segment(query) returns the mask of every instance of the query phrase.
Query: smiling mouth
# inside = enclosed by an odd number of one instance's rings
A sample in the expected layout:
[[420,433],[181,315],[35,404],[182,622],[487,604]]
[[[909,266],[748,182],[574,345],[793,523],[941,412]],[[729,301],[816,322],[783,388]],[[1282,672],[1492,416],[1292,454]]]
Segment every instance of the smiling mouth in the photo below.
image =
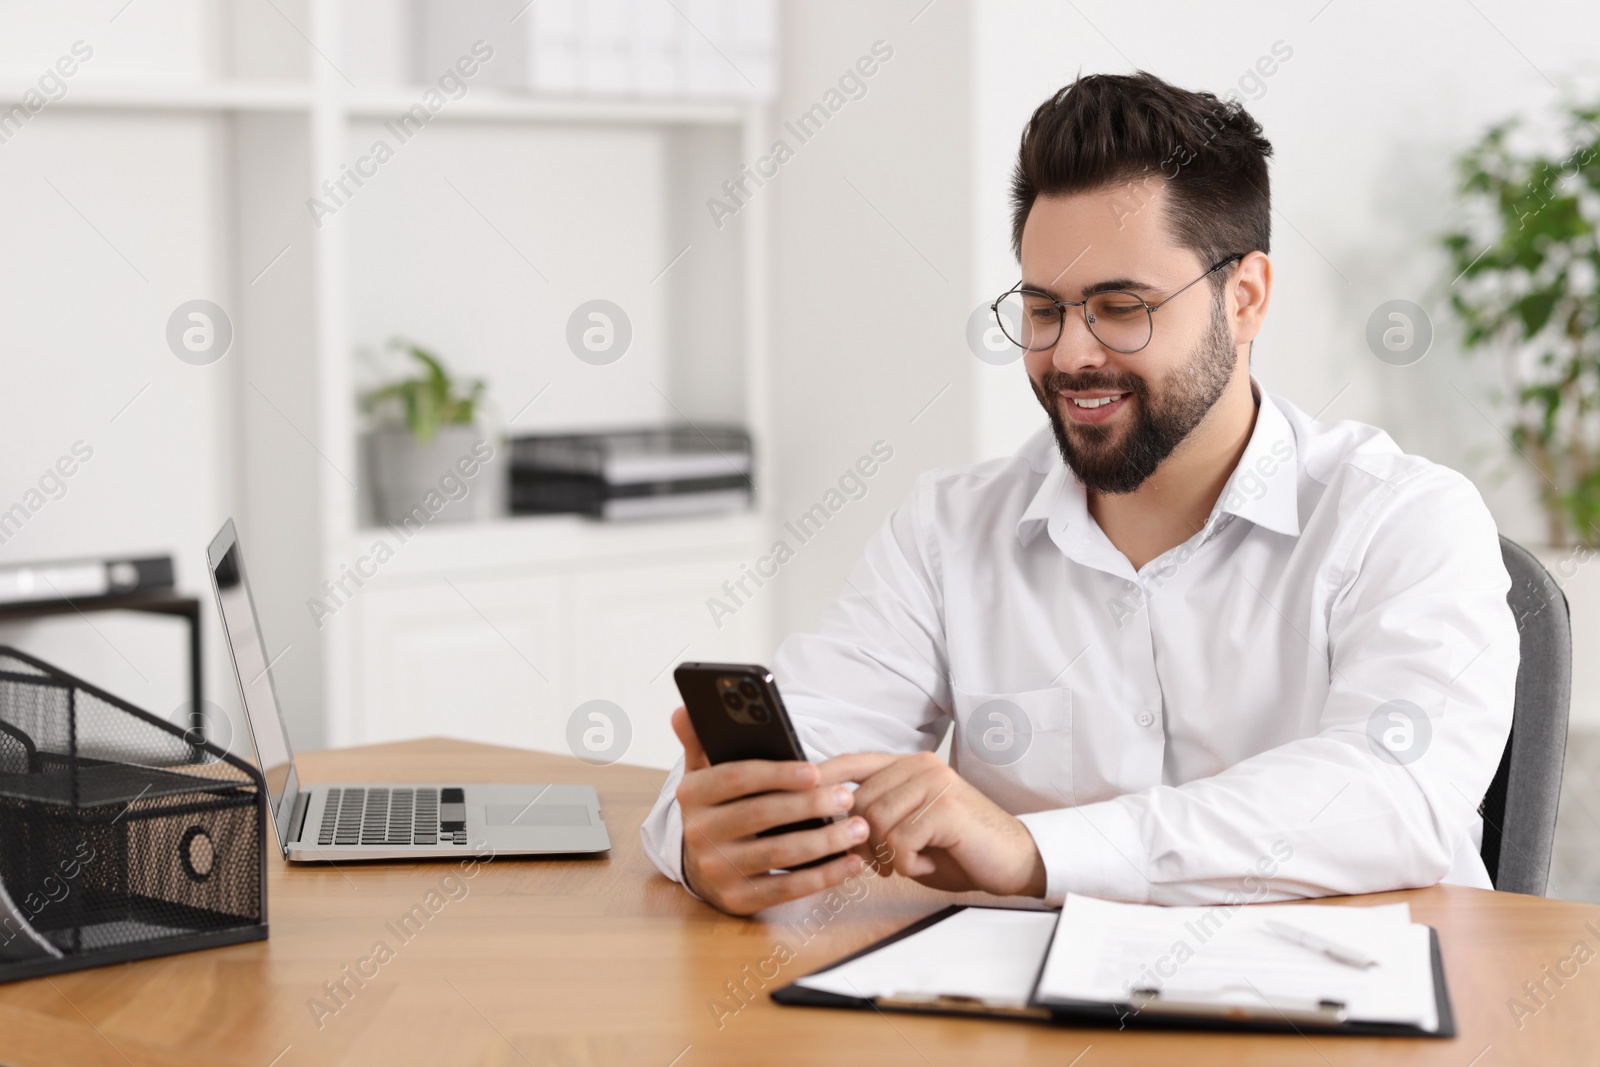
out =
[[1134,393],[1130,391],[1093,397],[1075,396],[1065,390],[1058,390],[1057,395],[1060,415],[1068,424],[1082,426],[1094,426],[1119,420],[1123,409],[1133,402]]
[[1080,408],[1093,410],[1102,407],[1130,395],[1127,392],[1115,395],[1088,399],[1082,399],[1071,397],[1066,397],[1071,403]]

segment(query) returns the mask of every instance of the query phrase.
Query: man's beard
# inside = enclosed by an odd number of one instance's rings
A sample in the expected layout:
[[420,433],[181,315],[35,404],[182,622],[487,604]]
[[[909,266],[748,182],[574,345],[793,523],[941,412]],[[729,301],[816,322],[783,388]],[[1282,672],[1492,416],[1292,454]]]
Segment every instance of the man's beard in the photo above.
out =
[[[1051,368],[1039,382],[1030,381],[1050,420],[1063,461],[1089,491],[1110,494],[1131,493],[1142,485],[1201,421],[1222,395],[1235,369],[1237,357],[1222,300],[1216,300],[1206,334],[1185,366],[1175,372],[1159,399],[1152,404],[1148,383],[1135,375],[1074,375]],[[1132,394],[1127,402],[1134,424],[1117,440],[1118,428],[1113,425],[1066,423],[1058,405],[1072,402],[1060,396],[1059,390],[1086,391],[1115,390]]]

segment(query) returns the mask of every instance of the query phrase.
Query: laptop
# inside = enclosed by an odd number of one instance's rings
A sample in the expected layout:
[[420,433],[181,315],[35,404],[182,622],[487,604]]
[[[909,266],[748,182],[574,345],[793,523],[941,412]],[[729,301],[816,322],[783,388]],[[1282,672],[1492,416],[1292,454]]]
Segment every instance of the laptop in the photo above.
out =
[[286,860],[305,862],[453,859],[468,855],[600,854],[611,847],[595,789],[579,785],[491,785],[460,782],[301,786],[275,693],[272,674],[234,525],[231,518],[208,546],[207,562],[257,761],[267,783],[275,835]]

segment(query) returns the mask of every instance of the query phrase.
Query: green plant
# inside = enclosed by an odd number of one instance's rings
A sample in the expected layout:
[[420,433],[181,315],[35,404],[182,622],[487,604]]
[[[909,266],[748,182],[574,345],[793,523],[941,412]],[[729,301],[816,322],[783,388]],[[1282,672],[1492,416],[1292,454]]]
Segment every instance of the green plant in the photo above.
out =
[[1509,440],[1542,474],[1539,490],[1552,545],[1565,546],[1574,535],[1586,547],[1600,547],[1600,300],[1600,129],[1600,108],[1567,104],[1559,110],[1571,149],[1564,159],[1512,149],[1509,135],[1522,124],[1515,116],[1491,127],[1457,159],[1458,194],[1470,222],[1441,238],[1450,260],[1450,305],[1463,327],[1467,350],[1493,345],[1504,357],[1512,409]]
[[390,341],[388,347],[405,352],[423,366],[420,375],[387,384],[368,393],[362,399],[362,409],[369,414],[398,408],[406,426],[419,444],[428,444],[441,426],[474,423],[486,385],[481,379],[455,381],[436,355],[411,342],[397,338]]

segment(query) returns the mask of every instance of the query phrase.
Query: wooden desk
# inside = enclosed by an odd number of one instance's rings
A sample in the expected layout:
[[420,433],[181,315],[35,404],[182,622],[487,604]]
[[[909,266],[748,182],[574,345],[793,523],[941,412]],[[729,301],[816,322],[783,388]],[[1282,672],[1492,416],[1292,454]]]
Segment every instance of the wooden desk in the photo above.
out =
[[[811,909],[795,902],[752,921],[721,916],[657,875],[642,853],[637,832],[665,773],[620,766],[595,769],[570,758],[450,741],[427,741],[305,754],[301,772],[308,781],[594,782],[599,790],[614,848],[608,858],[576,861],[493,860],[467,879],[455,864],[387,864],[289,868],[271,855],[269,941],[0,986],[0,1061],[21,1067],[46,1064],[289,1067],[310,1064],[621,1064],[662,1067],[716,1064],[1048,1064],[1096,1067],[1112,1064],[1438,1064],[1456,1067],[1593,1062],[1600,1045],[1600,959],[1593,958],[1519,1028],[1507,1003],[1583,943],[1600,953],[1600,907],[1447,887],[1375,896],[1370,902],[1407,900],[1416,918],[1438,927],[1461,1037],[1450,1040],[1148,1033],[1056,1028],[1034,1024],[778,1007],[758,990],[759,971],[781,941],[796,953],[768,986],[776,986],[931,912],[951,899],[901,879],[872,880],[806,941],[795,925]],[[338,1011],[318,1021],[309,1005],[383,941],[393,953]],[[402,942],[387,924],[428,899],[445,902],[412,940]],[[746,982],[759,993],[743,1005],[729,996],[727,983]]]

